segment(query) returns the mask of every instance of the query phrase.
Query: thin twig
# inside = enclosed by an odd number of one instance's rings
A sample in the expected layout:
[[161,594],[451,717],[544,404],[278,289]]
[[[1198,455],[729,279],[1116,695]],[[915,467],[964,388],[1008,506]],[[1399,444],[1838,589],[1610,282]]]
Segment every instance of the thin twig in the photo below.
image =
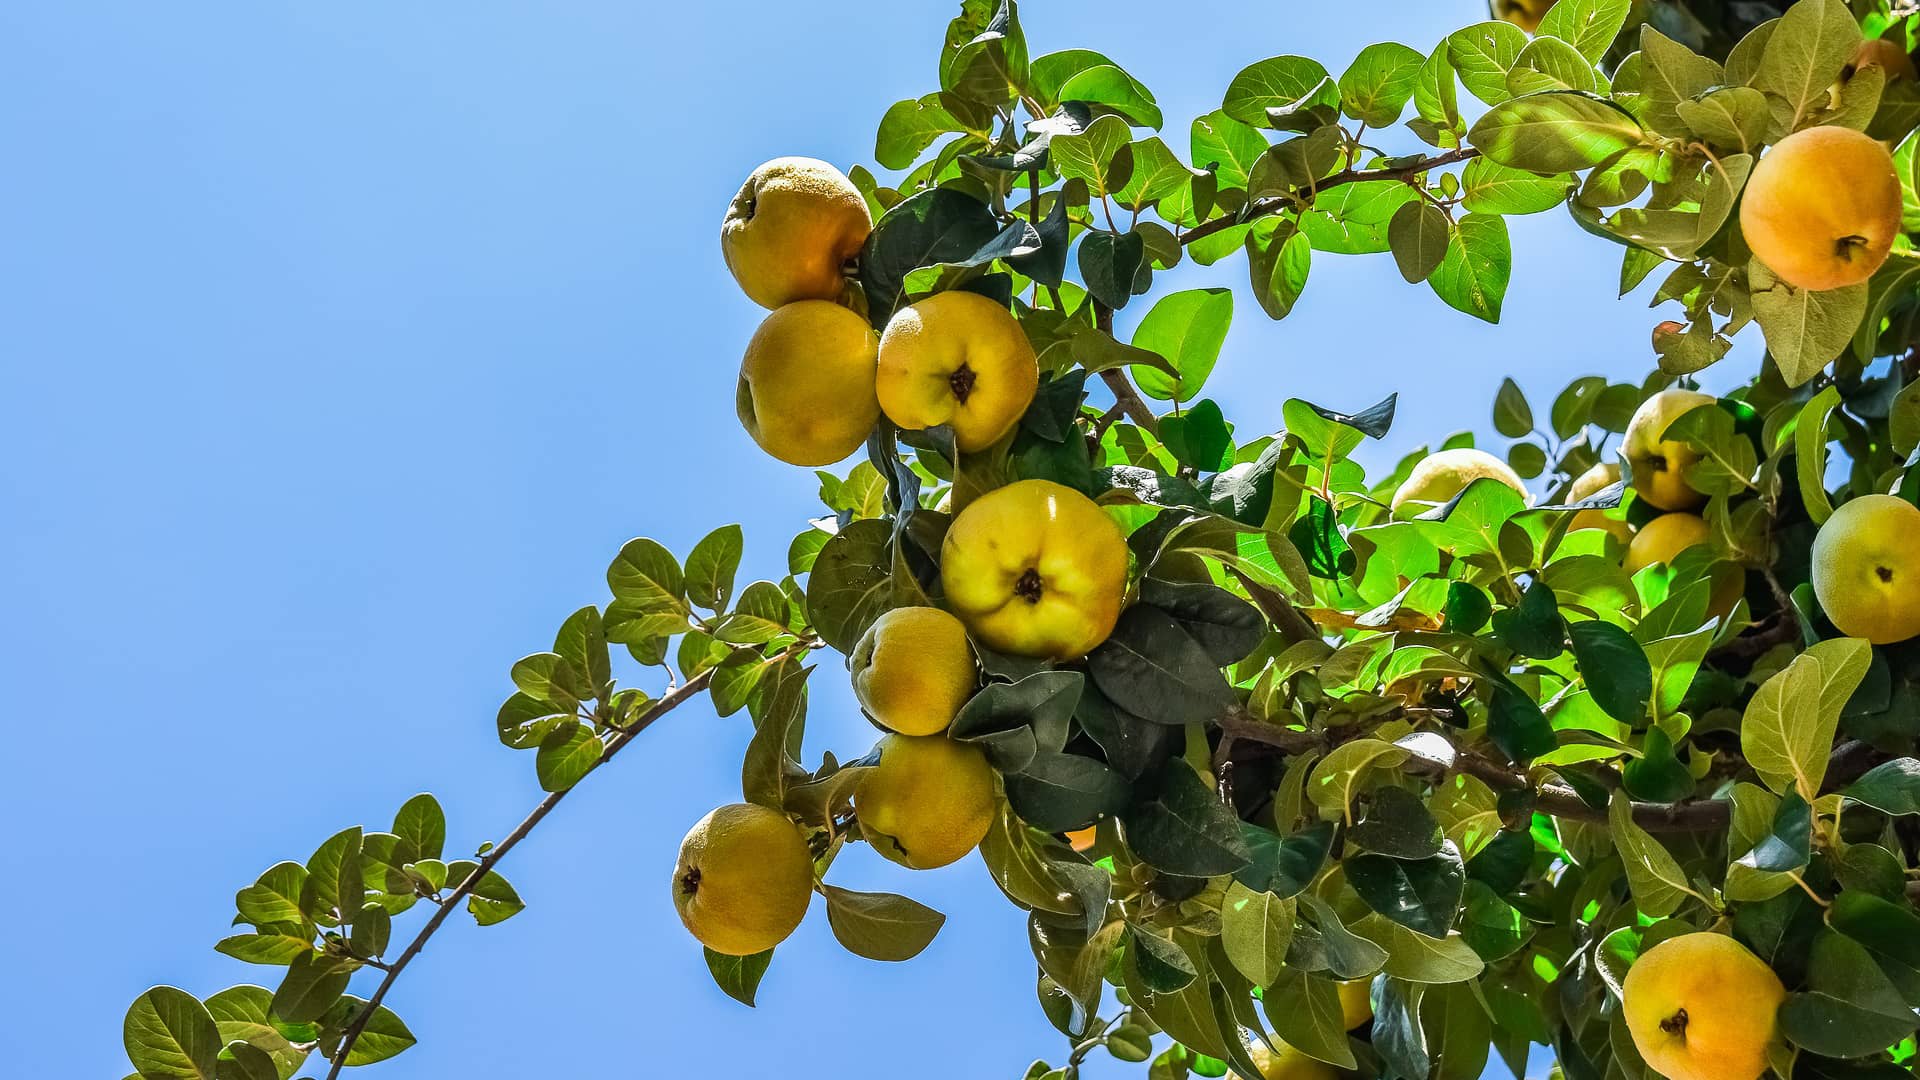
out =
[[1241,214],[1224,216],[1200,224],[1180,235],[1179,240],[1184,245],[1263,216],[1281,211],[1297,204],[1297,196],[1303,193],[1317,193],[1346,184],[1378,180],[1408,180],[1432,169],[1469,160],[1479,156],[1479,150],[1464,147],[1420,159],[1407,165],[1370,170],[1349,168],[1281,195],[1266,196],[1249,203]]
[[[438,909],[396,960],[392,961],[378,987],[343,1032],[326,1079],[336,1080],[355,1044],[395,982],[456,907],[516,845],[563,800],[572,787],[548,794],[509,835],[480,859],[475,869],[455,888],[440,900]],[[716,669],[710,669],[690,679],[655,702],[641,716],[607,743],[598,764],[604,764],[661,716],[705,690]],[[770,661],[776,663],[819,646],[818,638],[807,637],[796,642]]]
[[[1139,427],[1157,434],[1158,426],[1157,419],[1135,389],[1125,373],[1117,369],[1106,369],[1099,374],[1115,397],[1117,406]],[[1111,337],[1113,332],[1113,310],[1097,300],[1092,300],[1097,329]]]

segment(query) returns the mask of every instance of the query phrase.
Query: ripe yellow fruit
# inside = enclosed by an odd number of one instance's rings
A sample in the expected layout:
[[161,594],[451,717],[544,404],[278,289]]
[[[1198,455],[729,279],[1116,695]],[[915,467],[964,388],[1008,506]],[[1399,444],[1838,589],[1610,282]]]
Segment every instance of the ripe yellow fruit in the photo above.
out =
[[[1589,497],[1620,480],[1620,470],[1617,464],[1600,462],[1573,480],[1566,497],[1567,502],[1576,502]],[[1624,542],[1631,541],[1633,529],[1626,521],[1612,517],[1605,510],[1588,509],[1575,512],[1569,526],[1569,531],[1592,528],[1603,529]]]
[[1624,1018],[1636,1046],[1651,1069],[1669,1080],[1755,1080],[1767,1069],[1766,1048],[1775,1036],[1777,1009],[1786,996],[1782,982],[1766,964],[1731,937],[1700,931],[1665,940],[1642,955],[1629,970],[1622,988]]
[[1693,546],[1710,542],[1711,530],[1707,522],[1698,515],[1686,512],[1673,512],[1660,515],[1643,525],[1634,536],[1629,546],[1623,565],[1628,574],[1632,574],[1657,563],[1671,565],[1680,553]]
[[1338,984],[1339,1001],[1341,1006],[1343,1029],[1350,1031],[1372,1020],[1374,1015],[1370,999],[1370,979],[1359,979]]
[[848,288],[843,266],[860,251],[871,229],[871,217],[863,197],[847,177],[829,163],[807,157],[782,157],[766,162],[753,171],[728,208],[722,224],[722,251],[726,264],[748,298],[765,307],[777,308],[797,300],[838,300]]
[[736,408],[743,426],[765,451],[786,463],[812,467],[836,463],[863,445],[880,416],[875,391],[877,337],[865,319],[850,310],[827,301],[810,300],[791,303],[769,314],[750,340],[743,359],[736,390]]
[[1884,645],[1920,635],[1920,508],[1892,495],[1874,494],[1854,498],[1841,505],[1821,527],[1811,548],[1812,584],[1822,607],[1841,633]]
[[908,735],[933,735],[945,730],[975,689],[978,674],[963,624],[952,615],[935,607],[894,608],[881,616],[864,635],[849,658],[855,695],[868,714],[888,729]]
[[917,430],[946,424],[952,428],[958,450],[972,452],[991,445],[1011,430],[1031,403],[1038,384],[1037,357],[1023,330],[1005,307],[980,294],[956,290],[936,294],[894,313],[880,340],[877,388],[881,409],[902,429]]
[[1778,277],[1797,288],[1821,292],[1864,282],[1884,263],[1901,228],[1902,193],[1892,156],[1886,146],[1862,132],[1831,125],[1810,128],[1788,135],[1766,153],[1752,171],[1740,207],[1740,227],[1754,255]]
[[684,924],[701,943],[718,953],[734,956],[754,955],[780,943],[802,922],[814,884],[813,861],[805,835],[785,814],[754,804],[732,804],[715,809],[699,821],[682,841],[673,881],[674,905]]
[[962,510],[947,532],[942,546],[941,577],[948,602],[976,638],[988,648],[1009,654],[1068,660],[1085,654],[1106,639],[1118,618],[1128,582],[1129,552],[1119,527],[1097,504],[1078,492],[1047,480],[1022,480],[982,495]]
[[1281,1042],[1280,1054],[1275,1054],[1258,1040],[1248,1047],[1249,1057],[1260,1070],[1260,1080],[1338,1080],[1338,1071],[1330,1064],[1308,1056],[1290,1045]]
[[1490,8],[1495,18],[1510,22],[1531,34],[1537,31],[1541,22],[1556,0],[1491,0]]
[[1451,499],[1476,479],[1493,478],[1526,498],[1527,492],[1519,476],[1503,461],[1484,451],[1472,448],[1456,448],[1436,452],[1422,459],[1392,496],[1391,507],[1397,513],[1406,507],[1408,516],[1424,512]]
[[879,764],[860,780],[852,802],[863,836],[888,859],[914,869],[929,869],[949,865],[974,849],[987,832],[995,811],[995,783],[992,769],[980,748],[939,736],[912,736],[891,734],[879,741]]
[[1686,483],[1686,476],[1698,462],[1700,456],[1684,442],[1662,438],[1666,429],[1680,415],[1715,400],[1710,394],[1679,388],[1669,388],[1651,396],[1641,403],[1631,418],[1623,436],[1622,453],[1631,468],[1632,486],[1638,498],[1661,510],[1686,510],[1700,505],[1706,497]]
[[1912,81],[1920,77],[1913,59],[1896,41],[1884,38],[1864,40],[1857,48],[1848,66],[1855,71],[1869,67],[1877,67],[1884,71],[1889,83],[1903,80]]

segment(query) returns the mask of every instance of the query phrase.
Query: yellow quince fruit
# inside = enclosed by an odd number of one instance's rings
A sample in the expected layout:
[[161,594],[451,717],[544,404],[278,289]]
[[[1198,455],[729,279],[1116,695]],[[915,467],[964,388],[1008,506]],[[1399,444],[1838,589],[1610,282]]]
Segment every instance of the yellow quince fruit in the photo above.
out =
[[982,749],[938,735],[916,736],[889,734],[878,743],[879,763],[859,781],[853,797],[854,812],[864,837],[887,859],[915,869],[931,869],[951,864],[971,852],[986,835],[995,812],[995,777]]
[[1874,494],[1853,498],[1839,506],[1818,531],[1811,551],[1812,583],[1823,610],[1843,634],[1884,645],[1920,635],[1920,508],[1893,495]]
[[682,841],[673,879],[674,906],[685,926],[702,944],[716,952],[732,956],[752,956],[775,946],[797,929],[807,910],[814,882],[813,859],[804,832],[783,814],[755,804],[732,804],[715,809],[699,821]]
[[1629,546],[1622,566],[1630,575],[1656,563],[1671,565],[1680,553],[1691,547],[1711,542],[1711,527],[1698,515],[1687,512],[1672,512],[1658,516],[1639,528]]
[[1893,158],[1886,146],[1862,132],[1830,124],[1797,131],[1772,146],[1753,169],[1740,204],[1740,226],[1753,255],[1783,281],[1801,290],[1826,291],[1864,282],[1885,262],[1901,229],[1902,193]]
[[878,420],[879,408],[875,393],[877,337],[864,318],[841,306],[820,299],[790,303],[769,314],[747,344],[736,389],[736,408],[743,426],[763,449],[783,462],[810,467],[834,464],[862,446]]
[[902,429],[915,430],[944,425],[952,427],[958,449],[969,453],[992,445],[1013,428],[1032,401],[1038,384],[1038,359],[1023,330],[1005,306],[977,293],[955,290],[936,294],[897,311],[887,323],[879,344],[878,397],[883,412]]
[[1307,1055],[1290,1045],[1281,1042],[1279,1054],[1275,1054],[1257,1039],[1248,1049],[1249,1057],[1260,1070],[1260,1077],[1248,1080],[1337,1080],[1339,1074],[1334,1066]]
[[1503,461],[1484,451],[1473,448],[1455,448],[1435,452],[1419,461],[1391,497],[1390,505],[1397,516],[1413,516],[1450,501],[1476,479],[1491,478],[1518,492],[1525,500],[1527,493],[1521,478]]
[[906,735],[923,736],[944,732],[976,688],[978,674],[964,625],[954,616],[937,608],[917,606],[891,609],[876,620],[856,646],[849,659],[856,696],[867,713],[886,728]]
[[1624,1017],[1634,1042],[1650,1069],[1669,1080],[1757,1080],[1767,1069],[1766,1050],[1776,1033],[1776,1012],[1786,995],[1781,981],[1766,964],[1731,937],[1698,931],[1663,941],[1639,957],[1629,970],[1622,987]]
[[847,290],[846,263],[859,253],[871,229],[871,217],[864,198],[844,174],[827,162],[805,157],[778,157],[756,168],[730,203],[722,224],[722,253],[728,267],[748,298],[765,307],[776,309],[798,300],[839,300]]
[[1106,639],[1119,617],[1128,579],[1129,550],[1118,526],[1097,504],[1078,492],[1048,480],[1018,481],[981,496],[963,509],[947,531],[942,547],[941,576],[946,599],[977,640],[989,648],[1009,654],[1067,660],[1082,656]]
[[1633,490],[1639,498],[1661,510],[1688,510],[1700,505],[1706,497],[1686,483],[1686,476],[1697,464],[1699,456],[1686,442],[1665,439],[1664,434],[1669,425],[1682,414],[1715,400],[1712,395],[1681,388],[1669,388],[1646,398],[1635,411],[1623,436],[1622,453],[1631,468]]

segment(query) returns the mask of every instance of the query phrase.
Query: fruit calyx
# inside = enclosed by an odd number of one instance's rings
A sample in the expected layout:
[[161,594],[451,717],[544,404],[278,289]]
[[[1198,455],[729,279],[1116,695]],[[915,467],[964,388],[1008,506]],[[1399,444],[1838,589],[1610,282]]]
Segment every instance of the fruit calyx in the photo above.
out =
[[702,876],[698,867],[688,869],[680,878],[679,883],[682,893],[686,895],[692,895],[697,892]]
[[1869,244],[1868,238],[1855,234],[1838,238],[1835,242],[1835,253],[1840,259],[1851,262],[1857,250],[1866,248]]
[[1661,1020],[1659,1024],[1660,1030],[1670,1035],[1676,1035],[1684,1039],[1688,1021],[1688,1013],[1683,1007],[1672,1015]]
[[1031,604],[1035,604],[1040,600],[1044,590],[1043,582],[1040,576],[1034,568],[1028,568],[1014,584],[1014,593]]
[[948,376],[948,384],[958,402],[964,406],[972,392],[978,376],[967,364],[963,363]]
[[1894,572],[1890,567],[1884,566],[1875,566],[1875,573],[1879,580],[1885,584],[1891,584],[1894,578]]

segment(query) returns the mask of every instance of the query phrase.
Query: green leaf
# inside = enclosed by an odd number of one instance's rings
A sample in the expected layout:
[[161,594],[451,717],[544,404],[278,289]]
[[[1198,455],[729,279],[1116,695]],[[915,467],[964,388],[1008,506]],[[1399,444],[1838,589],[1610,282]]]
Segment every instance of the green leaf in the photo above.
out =
[[408,800],[396,814],[392,832],[410,844],[417,859],[438,859],[442,856],[446,832],[446,823],[444,812],[436,798],[431,793],[421,793]]
[[1111,635],[1088,656],[1088,669],[1095,684],[1110,700],[1125,702],[1130,710],[1157,722],[1176,725],[1198,723],[1219,717],[1233,702],[1232,690],[1205,649],[1169,615],[1151,607],[1135,606],[1124,612]]
[[1402,207],[1418,199],[1416,190],[1406,183],[1393,180],[1376,180],[1343,184],[1315,196],[1311,209],[1300,217],[1300,229],[1315,249],[1335,254],[1367,254],[1390,250],[1389,230],[1392,218]]
[[[349,1067],[371,1064],[393,1058],[415,1044],[418,1040],[398,1016],[385,1006],[375,1006],[345,1062]],[[367,1002],[349,994],[337,1001],[323,1025],[329,1027],[345,1027],[367,1006]]]
[[1811,857],[1812,809],[1797,791],[1789,790],[1780,800],[1769,829],[1748,851],[1737,860],[1738,865],[1764,872],[1775,873],[1803,870]]
[[257,927],[279,924],[311,924],[301,901],[308,875],[306,868],[299,863],[284,861],[263,872],[254,884],[243,888],[236,894],[236,906],[241,918]]
[[1342,106],[1346,114],[1373,127],[1387,127],[1397,122],[1415,88],[1425,56],[1402,44],[1388,42],[1367,45],[1338,80]]
[[317,849],[307,862],[308,873],[302,893],[301,906],[311,917],[328,915],[330,909],[340,922],[350,922],[363,903],[364,887],[361,866],[363,829],[355,825],[332,836]]
[[1267,217],[1254,222],[1245,237],[1251,284],[1263,310],[1273,319],[1285,318],[1302,292],[1309,276],[1311,261],[1311,242],[1292,220],[1278,217]]
[[1461,175],[1463,207],[1472,213],[1531,215],[1561,206],[1574,188],[1575,180],[1566,173],[1545,176],[1500,164],[1486,158],[1475,158],[1467,163]]
[[1407,759],[1408,753],[1405,749],[1379,739],[1359,738],[1341,744],[1315,764],[1306,781],[1307,796],[1326,818],[1346,816],[1355,794],[1364,787],[1375,769],[1395,769]]
[[1515,95],[1544,91],[1561,90],[1592,92],[1601,87],[1593,65],[1576,48],[1555,38],[1540,36],[1530,41],[1517,58],[1508,75],[1508,91]]
[[1750,154],[1757,152],[1764,143],[1772,120],[1765,95],[1761,91],[1745,86],[1722,86],[1694,99],[1679,101],[1674,106],[1676,118],[1699,137],[1712,144]]
[[1158,434],[1162,442],[1178,461],[1201,472],[1218,472],[1233,466],[1233,443],[1231,430],[1217,404],[1209,399],[1203,399],[1181,414],[1160,417]]
[[1754,87],[1782,98],[1788,110],[1786,129],[1791,131],[1801,126],[1798,122],[1826,104],[1829,90],[1861,42],[1860,28],[1844,0],[1802,0],[1789,6],[1765,44]]
[[676,559],[665,547],[648,538],[637,538],[625,544],[607,571],[607,583],[616,600],[626,602],[637,610],[648,612],[685,612],[684,577]]
[[1045,831],[1063,832],[1087,826],[1101,817],[1119,811],[1130,795],[1127,780],[1096,759],[1076,754],[1043,751],[1036,754],[1022,771],[1005,777],[1006,795],[1011,806],[1025,821]]
[[1265,987],[1262,997],[1263,1010],[1278,1037],[1288,1046],[1311,1057],[1342,1068],[1352,1069],[1357,1065],[1346,1034],[1338,986],[1333,980],[1293,968],[1278,970],[1276,979],[1267,983],[1255,982]]
[[309,952],[293,960],[284,979],[273,995],[271,1010],[273,1015],[286,1022],[295,1023],[317,1020],[341,997],[348,985],[355,965],[343,959],[314,952]]
[[719,954],[708,947],[703,949],[708,968],[717,986],[730,997],[750,1007],[754,1007],[757,988],[770,963],[773,953],[772,949],[744,957]]
[[1385,952],[1384,969],[1389,976],[1409,982],[1427,984],[1449,984],[1473,979],[1485,970],[1485,964],[1458,933],[1437,939],[1408,928],[1379,914],[1372,914],[1354,924],[1352,931]]
[[1245,821],[1241,825],[1241,834],[1251,853],[1249,865],[1235,872],[1235,880],[1251,889],[1269,892],[1281,898],[1294,897],[1312,884],[1328,857],[1334,832],[1334,822],[1320,822],[1285,837]]
[[1206,877],[1234,872],[1251,862],[1251,854],[1240,832],[1238,818],[1186,762],[1175,758],[1160,769],[1151,795],[1122,813],[1129,843],[1142,859],[1165,873],[1191,877]]
[[887,169],[902,170],[910,168],[916,158],[942,134],[966,130],[940,103],[941,94],[936,93],[897,102],[884,114],[876,131],[874,159]]
[[1652,695],[1652,668],[1644,650],[1626,631],[1609,622],[1593,620],[1569,623],[1568,630],[1578,668],[1595,702],[1610,716],[1625,723],[1636,725],[1644,718]]
[[851,952],[869,959],[884,961],[904,961],[916,956],[929,945],[945,921],[945,916],[908,898],[892,894],[859,892],[823,884],[819,887],[826,901],[829,922],[836,939]]
[[1509,760],[1520,763],[1550,752],[1558,746],[1552,728],[1538,704],[1528,695],[1505,681],[1495,684],[1488,706],[1488,737]]
[[1366,817],[1352,827],[1348,835],[1349,842],[1365,851],[1401,860],[1423,860],[1439,855],[1446,840],[1441,825],[1418,796],[1404,788],[1382,787],[1372,793]]
[[1015,774],[1028,768],[1037,752],[1059,752],[1068,740],[1070,722],[1084,689],[1085,676],[1076,671],[1040,671],[1011,683],[992,682],[971,697],[954,719],[948,733],[950,738],[979,745],[998,771]]
[[363,906],[360,916],[356,919],[351,930],[350,943],[356,955],[377,958],[383,956],[388,946],[391,932],[391,917],[386,908],[378,903],[369,903]]
[[971,259],[978,251],[995,241],[1002,227],[984,203],[954,187],[934,187],[908,197],[883,214],[868,237],[860,255],[861,284],[867,300],[869,319],[876,328],[883,327],[904,299],[906,278],[913,270]]
[[1441,209],[1423,199],[1408,202],[1400,206],[1389,223],[1387,236],[1389,246],[1403,279],[1412,284],[1425,280],[1439,265],[1444,258],[1452,233],[1451,221]]
[[1055,134],[1047,145],[1052,169],[1064,180],[1080,179],[1085,181],[1092,197],[1100,198],[1121,190],[1131,177],[1133,161],[1129,147],[1132,140],[1131,130],[1126,120],[1114,115],[1104,115],[1095,120],[1083,131],[1076,134]]
[[1198,973],[1193,960],[1179,947],[1158,934],[1135,926],[1129,926],[1126,947],[1135,968],[1143,978],[1145,987],[1158,995],[1178,992],[1194,982]]
[[1783,795],[1796,786],[1808,800],[1819,795],[1842,708],[1865,675],[1871,659],[1871,647],[1862,639],[1845,638],[1823,641],[1812,646],[1761,685],[1747,706],[1740,726],[1742,750],[1750,764],[1772,790]]
[[878,616],[893,606],[894,592],[891,551],[892,524],[882,519],[864,519],[850,523],[826,543],[817,556],[807,584],[807,610],[817,632],[831,647],[848,655]]
[[1159,299],[1141,321],[1132,338],[1132,346],[1153,352],[1169,361],[1178,374],[1172,377],[1150,367],[1136,366],[1129,369],[1141,392],[1161,400],[1193,401],[1213,369],[1228,332],[1233,312],[1233,294],[1228,289],[1195,289],[1173,293]]
[[[496,871],[488,870],[468,895],[467,909],[478,926],[487,926],[502,922],[524,909],[525,905],[511,884]],[[449,865],[448,881],[462,883],[477,868],[475,863],[463,860]]]
[[1506,76],[1528,43],[1527,34],[1512,24],[1502,21],[1487,21],[1453,32],[1446,41],[1448,57],[1462,84],[1476,97],[1488,105],[1496,106],[1510,98]]
[[1503,217],[1485,214],[1468,214],[1459,220],[1440,264],[1427,279],[1435,294],[1453,308],[1488,322],[1497,323],[1512,267],[1508,231]]
[[[1190,160],[1197,169],[1213,169],[1223,189],[1246,188],[1252,168],[1269,149],[1267,139],[1252,125],[1236,120],[1221,110],[1193,120],[1190,137]],[[1264,115],[1258,123],[1264,124]]]
[[171,986],[156,986],[134,999],[123,1022],[123,1040],[128,1057],[143,1078],[184,1078],[188,1080],[215,1080],[216,1060],[223,1043],[208,1008],[190,994]]
[[216,951],[247,963],[277,966],[289,966],[297,957],[313,952],[313,944],[310,938],[270,932],[229,936],[215,944]]
[[1373,853],[1356,854],[1344,860],[1348,881],[1368,907],[1396,922],[1431,938],[1446,938],[1460,907],[1465,879],[1463,862],[1450,840],[1438,855],[1422,859],[1401,859]]
[[1251,890],[1238,881],[1231,881],[1221,904],[1221,938],[1227,957],[1236,969],[1256,986],[1270,986],[1279,974],[1292,936],[1295,914],[1294,902],[1264,891]]
[[1467,141],[1495,163],[1544,175],[1574,172],[1601,165],[1644,143],[1644,133],[1638,121],[1622,108],[1605,99],[1574,91],[1548,91],[1512,99],[1490,110],[1470,129]]
[[232,1042],[224,1049],[220,1067],[223,1080],[231,1073],[234,1080],[280,1080],[277,1063],[270,1054],[245,1042]]
[[1559,0],[1551,6],[1542,20],[1537,32],[1541,35],[1553,37],[1571,44],[1593,63],[1599,63],[1619,34],[1631,10],[1631,0]]
[[1098,301],[1115,310],[1123,308],[1136,290],[1136,279],[1144,263],[1145,248],[1143,235],[1137,231],[1122,233],[1094,230],[1084,236],[1078,250],[1078,264],[1086,289]]
[[1622,859],[1635,904],[1641,914],[1655,919],[1671,914],[1692,891],[1685,874],[1670,852],[1633,820],[1630,801],[1624,792],[1614,791],[1609,808],[1609,826]]
[[1846,797],[1891,815],[1900,816],[1920,814],[1920,760],[1910,757],[1901,757],[1881,764],[1868,771],[1843,792]]
[[1760,324],[1769,352],[1790,389],[1811,380],[1847,348],[1866,313],[1869,296],[1869,282],[1825,291],[1798,289],[1777,278],[1756,259],[1749,266],[1754,317]]
[[242,984],[223,990],[208,998],[205,1004],[219,1031],[219,1039],[225,1043],[243,1042],[269,1054],[275,1064],[277,1077],[292,1077],[309,1052],[294,1046],[283,1029],[291,1026],[276,1021],[270,1012],[272,993],[263,987]]
[[743,531],[737,523],[716,529],[700,540],[688,555],[685,572],[685,586],[688,597],[693,604],[717,612],[725,608],[731,595],[734,581],[743,553]]
[[1105,1037],[1105,1047],[1112,1056],[1119,1060],[1129,1062],[1143,1062],[1152,1056],[1152,1033],[1148,1028],[1133,1024],[1122,1024],[1109,1031]]
[[1679,103],[1690,102],[1709,89],[1722,83],[1724,76],[1719,64],[1666,36],[1650,23],[1643,26],[1641,34],[1642,81],[1638,115],[1647,126],[1666,133],[1677,134],[1685,126],[1677,111]]
[[[1338,979],[1349,980],[1371,976],[1396,959],[1392,954],[1403,947],[1397,939],[1390,947],[1374,940],[1375,935],[1359,933],[1360,928],[1375,921],[1392,929],[1380,932],[1391,938],[1394,933],[1402,933],[1411,938],[1425,938],[1376,915],[1366,916],[1350,930],[1327,903],[1312,892],[1303,892],[1298,899],[1299,906],[1306,911],[1311,926],[1317,931],[1324,954],[1324,967]],[[1304,936],[1296,930],[1296,940]]]
[[1807,991],[1789,994],[1779,1011],[1780,1032],[1799,1048],[1829,1057],[1862,1057],[1876,1052],[1913,1033],[1917,1020],[1899,993],[1864,947],[1838,932],[1822,929],[1813,940],[1808,962]]
[[1140,83],[1118,66],[1108,63],[1088,67],[1074,74],[1059,88],[1057,101],[1083,101],[1112,108],[1136,125],[1159,129],[1163,122],[1162,114],[1152,94]]
[[1796,473],[1803,503],[1812,522],[1816,525],[1824,523],[1832,514],[1833,508],[1825,487],[1827,459],[1828,422],[1833,411],[1841,402],[1838,386],[1828,385],[1801,408],[1794,435]]
[[1501,642],[1522,656],[1545,660],[1555,658],[1564,651],[1568,628],[1559,613],[1557,602],[1551,588],[1543,582],[1536,582],[1525,590],[1517,604],[1495,613],[1492,618],[1493,631]]
[[1319,122],[1306,121],[1315,127],[1331,121],[1331,117],[1319,118],[1316,109],[1330,113],[1338,109],[1340,101],[1339,89],[1323,66],[1311,59],[1299,56],[1277,56],[1257,62],[1241,70],[1230,83],[1224,98],[1223,110],[1229,117],[1256,128],[1266,127],[1271,124],[1269,109],[1313,116]]
[[542,789],[550,792],[563,791],[573,786],[599,763],[605,748],[595,734],[582,723],[555,732],[541,743],[536,758],[536,774]]

